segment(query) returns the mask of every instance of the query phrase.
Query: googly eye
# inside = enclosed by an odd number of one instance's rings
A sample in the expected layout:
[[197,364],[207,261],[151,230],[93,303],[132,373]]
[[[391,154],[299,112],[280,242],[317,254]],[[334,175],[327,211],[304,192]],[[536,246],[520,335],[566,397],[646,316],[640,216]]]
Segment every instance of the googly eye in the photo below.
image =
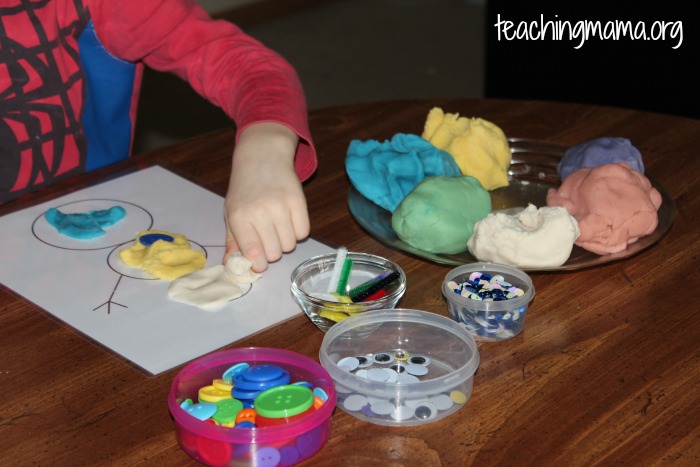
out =
[[385,381],[391,383],[397,382],[397,381],[399,374],[395,371],[389,368],[382,368],[388,375],[388,379]]
[[[367,378],[372,381],[379,382],[388,382],[391,376],[389,372],[385,371],[387,368],[371,368],[367,370]],[[395,372],[392,373],[396,374]]]
[[429,358],[425,356],[421,355],[413,355],[408,359],[408,363],[410,364],[427,366],[431,362]]
[[405,351],[401,350],[398,350],[394,352],[394,358],[399,361],[405,361],[409,359],[409,353]]
[[426,401],[422,401],[417,404],[414,408],[414,417],[421,420],[429,420],[434,418],[438,415],[438,410],[436,406],[430,402]]
[[362,355],[354,357],[358,360],[358,368],[365,368],[371,366],[374,362],[374,358],[370,355]]
[[403,405],[401,406],[397,406],[391,414],[391,418],[395,420],[400,421],[407,420],[413,417],[415,413],[415,408],[413,407]]
[[406,372],[403,373],[399,374],[398,375],[397,382],[400,383],[406,384],[410,384],[420,382],[419,378]]
[[394,404],[389,401],[385,400],[378,400],[376,401],[370,401],[370,408],[373,413],[377,415],[389,415],[394,412],[395,408]]
[[395,357],[391,354],[386,352],[379,352],[381,353],[374,354],[373,357],[374,362],[381,364],[389,364],[393,362]]
[[348,372],[351,372],[358,368],[359,364],[359,360],[355,357],[345,357],[338,361],[337,364],[338,367]]
[[360,410],[368,404],[367,398],[363,395],[357,394],[353,394],[345,398],[343,402],[343,406],[346,410],[355,412]]
[[390,364],[389,368],[399,374],[403,373],[406,371],[406,367],[403,365],[399,363],[395,363],[391,365]]
[[454,404],[454,402],[450,396],[446,394],[439,394],[437,395],[431,396],[429,402],[435,406],[439,410],[447,410],[451,408]]
[[406,372],[413,375],[418,376],[422,376],[427,374],[428,373],[428,369],[425,365],[421,365],[410,364],[406,366]]

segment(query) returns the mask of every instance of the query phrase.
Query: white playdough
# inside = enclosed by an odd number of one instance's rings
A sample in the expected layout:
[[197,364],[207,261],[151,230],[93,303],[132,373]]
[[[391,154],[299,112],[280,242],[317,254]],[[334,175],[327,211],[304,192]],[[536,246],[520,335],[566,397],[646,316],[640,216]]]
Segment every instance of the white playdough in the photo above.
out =
[[172,299],[184,303],[196,306],[206,311],[218,311],[228,302],[240,297],[249,291],[253,284],[260,275],[252,271],[252,263],[239,253],[233,253],[228,258],[225,265],[218,265],[195,271],[172,282],[168,290],[168,296]]
[[479,260],[507,264],[518,267],[533,268],[558,267],[565,263],[570,255],[575,241],[580,233],[576,219],[570,215],[565,208],[543,207],[539,209],[531,204],[517,215],[510,215],[502,213],[492,213],[475,224],[473,234],[468,243],[469,251]]

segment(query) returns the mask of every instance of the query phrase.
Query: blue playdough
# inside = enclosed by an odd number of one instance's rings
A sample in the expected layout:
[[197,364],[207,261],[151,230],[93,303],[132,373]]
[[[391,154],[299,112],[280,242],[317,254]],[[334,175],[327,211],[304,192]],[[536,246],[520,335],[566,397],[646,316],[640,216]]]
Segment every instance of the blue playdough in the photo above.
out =
[[628,139],[616,137],[600,137],[572,147],[567,150],[559,163],[557,167],[557,171],[562,181],[572,173],[581,168],[585,167],[594,168],[602,165],[623,162],[629,164],[632,169],[644,174],[644,167],[640,151],[632,145]]
[[85,213],[75,213],[65,214],[55,208],[51,208],[46,212],[45,217],[48,223],[53,226],[62,234],[76,239],[85,240],[101,236],[107,233],[102,229],[114,224],[126,216],[126,210],[120,206],[115,206],[109,209],[89,211]]
[[461,176],[460,169],[450,154],[433,146],[430,142],[416,135],[397,133],[391,140],[381,143],[375,140],[360,141],[356,140],[351,141],[347,152],[346,163],[346,170],[353,186],[364,196],[383,208],[393,212],[403,199],[427,176]]

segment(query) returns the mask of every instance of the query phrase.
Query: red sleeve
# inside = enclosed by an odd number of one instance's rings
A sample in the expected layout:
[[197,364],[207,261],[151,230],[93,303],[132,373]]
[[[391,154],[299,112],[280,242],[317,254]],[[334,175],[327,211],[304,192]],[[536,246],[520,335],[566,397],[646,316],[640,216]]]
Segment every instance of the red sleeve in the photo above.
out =
[[157,70],[171,72],[186,80],[200,95],[221,108],[236,122],[238,134],[245,127],[255,122],[272,121],[287,125],[301,138],[295,161],[295,168],[301,180],[307,179],[316,169],[317,161],[308,126],[305,97],[297,74],[290,64],[277,54],[243,32],[232,23],[211,20],[203,9],[192,0],[95,0],[90,3],[90,12],[98,37],[110,53],[122,59],[133,62],[143,61],[147,65]]

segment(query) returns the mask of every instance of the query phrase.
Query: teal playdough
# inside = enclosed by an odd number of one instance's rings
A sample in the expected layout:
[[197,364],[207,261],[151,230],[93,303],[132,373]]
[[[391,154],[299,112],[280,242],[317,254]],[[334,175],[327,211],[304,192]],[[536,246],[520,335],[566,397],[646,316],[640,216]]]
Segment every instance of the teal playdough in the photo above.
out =
[[115,206],[111,208],[103,210],[94,210],[83,213],[63,213],[55,208],[51,208],[46,212],[45,217],[48,223],[57,229],[59,233],[76,239],[85,240],[101,236],[106,233],[104,228],[113,225],[126,216],[126,210],[120,206]]
[[392,215],[392,227],[400,239],[413,247],[423,251],[434,253],[456,254],[467,250],[467,244],[473,232],[474,224],[488,215],[492,208],[490,195],[476,178],[469,176],[457,177],[429,177],[423,180],[401,203]]
[[430,142],[416,135],[399,133],[393,136],[391,140],[382,143],[375,140],[362,141],[358,140],[351,141],[346,155],[346,171],[353,186],[365,197],[392,213],[399,204],[426,176],[458,176],[462,173],[450,154],[433,146]]

